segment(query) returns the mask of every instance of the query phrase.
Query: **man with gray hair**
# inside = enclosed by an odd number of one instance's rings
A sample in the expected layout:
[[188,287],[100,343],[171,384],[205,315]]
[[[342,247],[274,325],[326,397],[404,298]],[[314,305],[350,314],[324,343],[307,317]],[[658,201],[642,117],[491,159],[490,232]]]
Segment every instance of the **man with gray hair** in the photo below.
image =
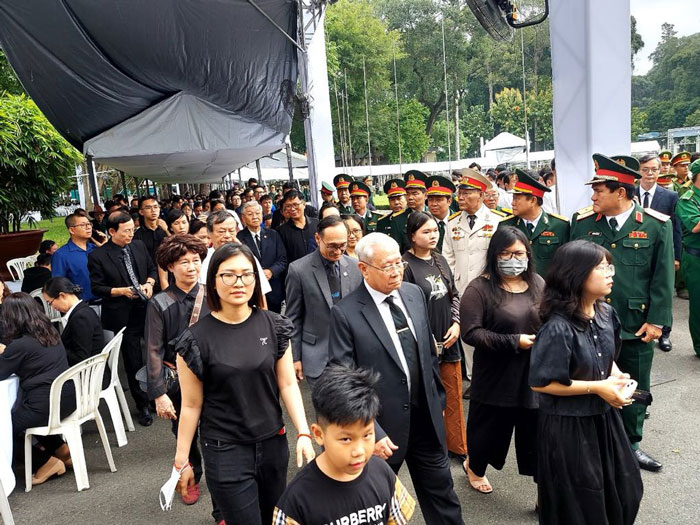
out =
[[263,216],[263,209],[258,201],[253,200],[244,203],[241,207],[241,217],[245,227],[237,235],[238,240],[249,247],[262,266],[265,277],[269,280],[271,291],[266,297],[269,309],[280,314],[284,296],[284,277],[288,266],[286,250],[277,231],[261,227]]
[[375,370],[381,374],[382,380],[376,387],[382,403],[382,411],[375,423],[376,444],[374,454],[386,460],[396,473],[406,461],[425,521],[430,524],[463,524],[459,500],[455,494],[449,466],[443,417],[445,406],[445,393],[440,377],[434,339],[428,321],[427,305],[421,289],[414,284],[403,282],[404,263],[397,241],[382,233],[370,233],[357,244],[358,265],[364,281],[357,289],[339,302],[331,311],[329,354],[331,362],[353,367],[362,367]]

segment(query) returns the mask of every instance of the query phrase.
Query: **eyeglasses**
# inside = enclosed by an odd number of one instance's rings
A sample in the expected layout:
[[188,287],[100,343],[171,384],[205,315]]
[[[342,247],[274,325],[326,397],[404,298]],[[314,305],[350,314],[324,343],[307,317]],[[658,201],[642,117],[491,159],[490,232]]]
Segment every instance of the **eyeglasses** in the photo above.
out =
[[353,236],[358,237],[362,235],[362,230],[358,228],[354,229],[352,229],[348,230],[348,234]]
[[510,251],[506,250],[498,254],[499,259],[504,260],[509,260],[514,257],[518,260],[523,260],[527,259],[527,251]]
[[235,286],[239,279],[244,286],[249,286],[255,282],[255,272],[245,272],[240,275],[233,273],[225,273],[217,274],[223,284],[227,286]]
[[51,307],[53,303],[58,297],[58,296],[54,298],[47,302],[48,306]]
[[338,244],[332,243],[326,243],[321,237],[321,241],[329,250],[334,251],[343,251],[345,250],[347,246],[347,242]]
[[87,223],[74,224],[74,225],[70,227],[82,228],[86,228],[85,229],[93,227],[91,226],[93,225],[89,222],[85,222]]
[[390,274],[393,272],[403,272],[408,265],[408,263],[404,261],[388,266],[382,267],[378,267],[371,264],[365,261],[361,261],[361,262],[386,274]]
[[191,265],[193,265],[197,267],[201,266],[201,261],[198,257],[197,259],[189,260],[185,260],[178,263],[176,264],[179,266],[183,268],[187,268]]
[[615,266],[612,264],[602,264],[597,266],[596,265],[595,269],[603,273],[604,276],[614,276],[615,274]]
[[141,208],[145,211],[150,211],[160,209],[160,206],[158,205],[151,205],[153,206],[148,205]]
[[644,174],[654,173],[658,173],[660,172],[660,168],[645,168],[647,167],[639,169],[641,170],[639,171]]

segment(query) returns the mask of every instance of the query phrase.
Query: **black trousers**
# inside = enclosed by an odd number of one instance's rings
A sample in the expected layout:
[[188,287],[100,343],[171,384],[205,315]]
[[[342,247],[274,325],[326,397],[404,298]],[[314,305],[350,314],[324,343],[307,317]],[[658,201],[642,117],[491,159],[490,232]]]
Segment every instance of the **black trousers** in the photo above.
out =
[[259,525],[272,523],[273,511],[286,486],[289,451],[286,435],[277,435],[256,443],[244,445],[228,443],[202,438],[202,448],[208,487],[226,523],[233,524]]
[[536,477],[537,467],[537,410],[520,407],[503,407],[479,402],[472,399],[470,403],[467,424],[467,443],[469,455],[469,468],[479,477],[483,477],[489,464],[498,470],[503,468],[508,452],[513,434],[515,430],[515,447],[519,473],[523,475]]
[[121,346],[121,353],[131,396],[134,400],[138,410],[149,406],[147,394],[142,390],[136,378],[136,374],[145,364],[145,358],[142,345],[144,333],[145,319],[145,309],[141,308],[133,308],[130,315],[123,338]]
[[[462,518],[460,503],[454,490],[446,444],[440,441],[433,427],[432,421],[426,408],[413,407],[411,414],[411,420],[408,446],[404,460],[408,468],[425,522],[431,525],[459,525],[464,523]],[[390,464],[391,467],[397,475],[403,463]]]

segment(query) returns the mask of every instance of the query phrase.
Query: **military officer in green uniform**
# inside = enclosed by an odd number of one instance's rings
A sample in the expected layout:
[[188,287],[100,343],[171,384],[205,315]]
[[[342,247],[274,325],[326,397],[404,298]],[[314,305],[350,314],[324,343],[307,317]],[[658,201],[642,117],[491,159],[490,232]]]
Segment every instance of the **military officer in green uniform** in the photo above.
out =
[[542,209],[544,194],[551,191],[548,187],[538,182],[532,172],[515,168],[518,178],[513,190],[513,215],[499,223],[499,228],[506,226],[513,226],[521,230],[531,242],[532,256],[537,273],[544,277],[548,270],[552,258],[557,249],[569,240],[570,227],[567,218],[558,215],[547,213]]
[[335,186],[338,199],[337,205],[341,215],[351,215],[355,213],[351,203],[349,188],[353,178],[346,174],[338,174],[333,180],[334,186]]
[[328,202],[332,204],[335,204],[333,197],[333,187],[327,182],[323,181],[321,187],[320,191],[322,203]]
[[365,234],[376,231],[378,221],[383,215],[371,211],[368,207],[369,198],[371,194],[370,188],[362,182],[356,181],[350,183],[350,196],[354,213],[358,215],[363,221]]
[[407,202],[409,208],[415,211],[422,211],[427,212],[429,211],[426,206],[426,181],[428,177],[425,173],[417,170],[409,170],[404,175],[404,181],[406,182]]
[[671,161],[671,167],[675,169],[676,177],[674,183],[674,190],[681,196],[693,186],[692,182],[688,177],[688,168],[690,161],[691,154],[689,152],[683,151],[676,154]]
[[377,221],[376,231],[380,233],[384,233],[396,240],[400,247],[401,253],[403,253],[410,248],[410,243],[407,236],[406,229],[407,216],[413,211],[407,208],[405,182],[401,179],[391,179],[386,182],[383,187],[385,193],[388,197],[391,213],[383,217]]
[[[596,171],[594,177],[589,183],[593,190],[593,206],[577,211],[572,219],[571,240],[584,239],[605,247],[612,255],[615,273],[613,289],[606,301],[614,307],[620,319],[622,346],[617,362],[619,368],[638,382],[638,389],[649,391],[650,385],[650,374],[653,356],[653,341],[661,336],[663,326],[670,326],[672,321],[672,299],[674,264],[672,226],[669,217],[651,209],[645,210],[634,201],[635,182],[642,175],[602,155],[596,153],[593,157]],[[624,427],[641,468],[657,472],[662,465],[639,448],[645,417],[645,407],[635,402],[623,408],[622,416]],[[605,373],[601,371],[601,379],[605,379]]]
[[681,263],[681,271],[684,277],[689,296],[689,328],[694,350],[697,356],[700,357],[700,175],[700,158],[690,165],[691,181],[692,185],[689,190],[680,197],[676,209],[676,214],[681,222],[683,251]]
[[451,212],[450,206],[456,189],[455,185],[446,177],[438,176],[432,176],[427,178],[426,182],[428,207],[430,212],[437,222],[439,233],[439,239],[435,250],[441,253],[446,230],[448,230],[448,223]]
[[659,158],[661,165],[659,176],[657,179],[657,184],[667,189],[673,189],[673,177],[670,172],[670,163],[672,158],[672,154],[669,150],[664,150],[659,153]]

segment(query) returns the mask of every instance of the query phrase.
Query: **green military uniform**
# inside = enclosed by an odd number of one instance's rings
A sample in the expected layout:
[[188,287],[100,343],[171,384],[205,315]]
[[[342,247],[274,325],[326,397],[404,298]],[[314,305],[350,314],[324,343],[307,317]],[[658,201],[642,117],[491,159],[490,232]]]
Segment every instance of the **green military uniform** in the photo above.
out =
[[[363,221],[365,232],[365,234],[376,231],[378,221],[382,218],[382,214],[370,211],[369,207],[366,207],[365,214],[364,216],[360,216]],[[371,193],[370,188],[362,182],[356,181],[350,184],[350,197],[366,197],[368,204]]]
[[[407,219],[412,210],[405,208],[403,210],[386,215],[377,221],[376,231],[390,236],[398,243],[402,254],[411,247],[406,231],[406,225]],[[383,188],[389,199],[406,195],[405,186],[405,182],[401,179],[391,179],[384,184]]]
[[[339,174],[334,177],[333,181],[336,191],[339,197],[339,190],[348,189],[353,178],[346,174]],[[346,206],[339,201],[337,205],[341,215],[351,215],[355,214],[354,208],[352,206],[350,202]]]
[[[700,190],[693,184],[690,189],[680,197],[676,209],[676,214],[681,223],[682,229],[682,235],[683,251],[681,263],[681,269],[689,295],[689,329],[695,353],[700,358],[700,232],[692,233],[693,228],[700,222]],[[696,160],[690,166],[690,171],[696,178],[700,170],[700,160]]]
[[661,163],[661,172],[657,180],[657,184],[665,188],[669,189],[673,189],[673,178],[670,174],[668,169],[672,158],[672,154],[669,150],[664,150],[659,153],[659,159]]
[[[673,183],[673,189],[678,193],[679,197],[691,189],[692,185],[692,181],[688,178],[682,180],[676,177]],[[671,166],[675,168],[680,165],[687,165],[690,163],[691,153],[683,151],[676,154],[671,161]]]
[[[499,223],[499,228],[507,226],[513,226],[521,230],[529,240],[531,247],[532,257],[537,273],[545,277],[552,259],[557,249],[569,240],[570,227],[567,218],[557,215],[547,213],[540,209],[540,214],[538,218],[531,222],[521,217],[512,215]],[[513,194],[531,195],[542,199],[545,193],[552,191],[547,187],[543,185],[527,172],[516,168],[518,180],[513,190]]]
[[[672,298],[674,265],[672,227],[669,217],[650,209],[646,210],[631,200],[633,208],[623,224],[617,224],[617,231],[613,230],[609,222],[614,218],[608,218],[588,207],[575,213],[572,219],[570,240],[583,239],[601,245],[611,252],[615,269],[614,285],[611,293],[605,300],[615,308],[621,323],[622,346],[617,362],[619,368],[638,382],[640,390],[650,390],[650,374],[653,356],[653,340],[645,344],[635,333],[646,323],[661,326],[670,326],[672,321]],[[589,185],[614,180],[631,186],[641,175],[601,155],[594,155],[596,166],[596,175]],[[623,421],[626,432],[635,450],[641,440],[646,407],[634,403],[623,408]],[[621,178],[615,178],[615,173],[619,173]]]
[[[432,176],[427,178],[425,182],[427,191],[427,198],[434,197],[442,197],[447,199],[452,203],[454,194],[457,189],[450,179],[440,176]],[[435,250],[441,254],[448,220],[451,214],[449,208],[446,216],[442,220],[435,217],[438,226],[439,234],[439,238]]]

